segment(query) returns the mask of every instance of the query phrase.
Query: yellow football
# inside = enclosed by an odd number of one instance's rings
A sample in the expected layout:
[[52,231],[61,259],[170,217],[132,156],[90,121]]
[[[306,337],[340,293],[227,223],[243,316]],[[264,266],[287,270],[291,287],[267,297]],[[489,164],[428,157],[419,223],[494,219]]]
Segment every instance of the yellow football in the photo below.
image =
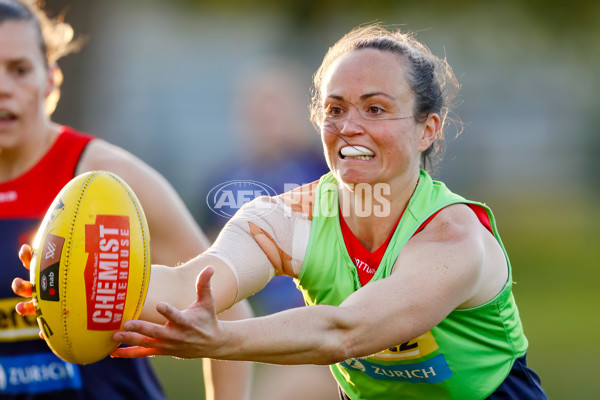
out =
[[114,174],[103,171],[93,171],[75,177],[61,190],[48,210],[34,240],[30,274],[30,279],[33,284],[33,302],[36,307],[38,324],[44,335],[46,342],[55,354],[66,361],[77,364],[89,364],[103,359],[120,344],[110,338],[114,332],[119,330],[124,320],[135,319],[139,316],[146,294],[150,273],[150,240],[147,223],[141,206],[133,191],[123,180]]

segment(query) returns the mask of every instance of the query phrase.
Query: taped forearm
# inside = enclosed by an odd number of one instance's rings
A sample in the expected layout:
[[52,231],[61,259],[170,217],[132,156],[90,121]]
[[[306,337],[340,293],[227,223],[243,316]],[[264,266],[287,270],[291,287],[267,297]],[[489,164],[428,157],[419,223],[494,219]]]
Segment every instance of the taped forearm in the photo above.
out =
[[262,197],[256,199],[242,207],[226,225],[211,248],[204,253],[218,258],[230,267],[237,280],[238,290],[236,302],[255,293],[264,287],[274,275],[287,275],[295,278],[302,265],[310,231],[310,223],[302,213],[293,212],[284,204],[276,198]]

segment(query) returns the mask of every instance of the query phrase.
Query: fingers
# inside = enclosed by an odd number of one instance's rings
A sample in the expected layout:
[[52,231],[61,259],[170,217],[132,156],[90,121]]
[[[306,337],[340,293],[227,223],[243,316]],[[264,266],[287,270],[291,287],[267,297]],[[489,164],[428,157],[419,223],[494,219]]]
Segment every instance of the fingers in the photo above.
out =
[[126,344],[131,345],[149,347],[155,345],[155,341],[168,339],[172,339],[173,336],[169,329],[165,326],[144,321],[136,320],[131,320],[129,321],[125,321],[122,328],[124,331],[115,332],[113,336],[113,340]]
[[177,309],[173,306],[167,303],[159,303],[156,308],[159,313],[165,317],[168,321],[178,325],[187,325],[186,320],[182,312]]
[[132,347],[128,347],[118,348],[111,353],[109,357],[116,358],[126,358],[145,357],[157,355],[163,355],[158,349],[154,348],[148,348],[136,346]]
[[214,267],[211,265],[207,265],[198,275],[196,285],[197,291],[203,290],[206,289],[210,289],[210,280],[212,277],[215,271],[214,272]]
[[23,264],[25,268],[29,270],[32,257],[32,248],[27,244],[23,244],[25,245],[22,245],[19,251],[19,257]]
[[213,266],[209,265],[202,270],[198,275],[196,283],[196,289],[198,297],[198,302],[201,303],[208,301],[212,303],[212,292],[211,285],[210,281],[215,271]]
[[15,307],[15,311],[16,309],[17,313],[23,316],[31,316],[36,314],[36,310],[34,305],[32,301],[28,301],[30,302],[19,302]]
[[157,311],[168,319],[169,323],[162,325],[139,320],[130,320],[124,322],[122,328],[125,331],[117,332],[113,335],[113,340],[121,342],[125,344],[139,346],[149,347],[157,344],[153,341],[176,340],[180,338],[181,329],[190,326],[183,313],[171,305],[166,303],[159,303],[157,306]]
[[11,285],[13,292],[19,296],[23,297],[28,298],[32,297],[33,287],[32,283],[30,281],[22,279],[17,277],[13,281]]
[[[31,299],[33,291],[33,285],[30,281],[17,277],[12,281],[11,287],[14,293],[19,296]],[[19,314],[24,316],[35,315],[36,311],[32,301],[27,302],[21,302],[16,305],[15,309]],[[30,246],[25,244],[20,247],[19,256],[25,268],[29,269],[32,257],[32,250]]]
[[206,326],[212,327],[216,318],[210,282],[215,270],[212,266],[208,266],[198,274],[196,285],[198,299],[189,307],[182,311],[167,303],[159,303],[156,307],[157,311],[167,319],[167,323],[163,325],[156,324],[140,320],[130,320],[123,323],[123,331],[115,332],[112,337],[115,341],[131,346],[117,349],[111,353],[111,357],[127,358],[136,357],[144,357],[154,355],[171,355],[185,358],[203,356],[201,351],[202,338],[211,336],[212,330],[208,329],[208,334],[199,328]]
[[131,331],[126,332],[120,331],[113,334],[113,340],[130,346],[116,349],[111,353],[111,357],[122,358],[144,357],[154,355],[159,355],[168,354],[161,348],[166,346],[166,343],[162,340],[147,336],[140,332],[149,332],[153,329],[148,325],[155,325],[150,323],[134,324],[129,324],[129,322],[140,322],[138,321],[127,321],[126,328]]
[[136,327],[130,327],[134,329],[132,330],[128,329],[128,331],[120,331],[116,332],[112,335],[112,339],[117,342],[131,346],[135,346],[152,347],[159,344],[160,340],[146,335],[141,333]]

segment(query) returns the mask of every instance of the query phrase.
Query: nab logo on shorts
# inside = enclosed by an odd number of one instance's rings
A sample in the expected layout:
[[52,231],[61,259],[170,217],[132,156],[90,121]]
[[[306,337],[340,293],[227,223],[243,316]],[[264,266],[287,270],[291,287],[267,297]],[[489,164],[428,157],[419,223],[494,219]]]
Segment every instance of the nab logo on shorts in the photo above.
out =
[[[223,217],[228,218],[232,217],[243,205],[257,197],[264,196],[274,196],[277,194],[273,188],[263,183],[251,180],[232,180],[215,186],[209,192],[206,199],[208,207],[216,214]],[[269,211],[269,209],[265,209],[265,213]]]

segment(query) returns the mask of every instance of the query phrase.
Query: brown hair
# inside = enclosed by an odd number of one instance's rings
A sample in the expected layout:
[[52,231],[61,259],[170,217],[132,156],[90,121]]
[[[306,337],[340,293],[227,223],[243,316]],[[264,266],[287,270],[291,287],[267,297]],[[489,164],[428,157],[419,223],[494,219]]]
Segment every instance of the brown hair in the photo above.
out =
[[[322,86],[327,72],[336,59],[349,52],[362,49],[374,49],[396,53],[406,60],[408,81],[415,97],[415,104],[414,117],[417,122],[423,122],[430,113],[437,113],[440,117],[440,128],[432,144],[422,155],[422,167],[426,169],[428,160],[432,168],[437,161],[441,160],[444,148],[445,129],[448,124],[453,104],[459,89],[459,84],[450,66],[445,59],[440,59],[431,53],[427,47],[418,41],[410,34],[398,31],[391,31],[378,24],[371,24],[355,28],[344,36],[330,48],[325,56],[321,65],[314,75],[310,110],[311,114],[311,120],[317,128],[321,128],[322,114]],[[461,122],[453,116],[452,121],[457,128],[457,136],[461,131]]]

